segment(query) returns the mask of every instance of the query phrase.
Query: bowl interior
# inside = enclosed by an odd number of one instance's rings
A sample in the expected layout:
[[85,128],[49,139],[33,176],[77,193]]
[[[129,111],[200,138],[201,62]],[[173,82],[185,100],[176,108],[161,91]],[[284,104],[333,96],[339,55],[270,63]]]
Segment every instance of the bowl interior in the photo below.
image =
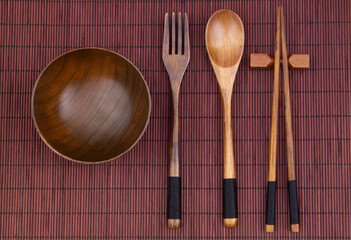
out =
[[57,153],[69,159],[81,162],[92,163],[107,161],[117,157],[129,150],[139,140],[147,125],[149,118],[151,106],[149,91],[141,73],[125,58],[113,52],[107,50],[94,48],[86,48],[71,51],[57,58],[47,66],[40,76],[33,91],[32,104],[33,118],[38,131],[45,142]]

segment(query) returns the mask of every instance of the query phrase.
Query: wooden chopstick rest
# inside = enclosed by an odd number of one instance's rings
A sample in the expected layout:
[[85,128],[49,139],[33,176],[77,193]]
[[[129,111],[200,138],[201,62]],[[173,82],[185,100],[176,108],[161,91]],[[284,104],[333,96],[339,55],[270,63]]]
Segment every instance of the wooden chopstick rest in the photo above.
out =
[[[274,63],[274,58],[271,56],[265,53],[253,53],[251,54],[250,55],[250,67],[252,68],[256,68],[267,69],[273,67]],[[309,67],[309,55],[307,54],[291,54],[288,58],[288,64],[290,68],[295,69],[308,69]],[[280,59],[280,63],[282,64],[282,59]]]

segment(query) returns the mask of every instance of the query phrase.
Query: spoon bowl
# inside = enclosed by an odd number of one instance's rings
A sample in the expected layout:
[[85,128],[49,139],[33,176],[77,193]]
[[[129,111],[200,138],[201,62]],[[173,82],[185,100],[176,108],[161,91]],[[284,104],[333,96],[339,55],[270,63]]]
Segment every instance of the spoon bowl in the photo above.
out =
[[239,16],[233,12],[229,10],[219,10],[212,15],[207,24],[205,37],[207,50],[211,61],[220,67],[226,68],[231,67],[239,63],[241,59],[243,53],[244,45],[244,28],[241,20]]

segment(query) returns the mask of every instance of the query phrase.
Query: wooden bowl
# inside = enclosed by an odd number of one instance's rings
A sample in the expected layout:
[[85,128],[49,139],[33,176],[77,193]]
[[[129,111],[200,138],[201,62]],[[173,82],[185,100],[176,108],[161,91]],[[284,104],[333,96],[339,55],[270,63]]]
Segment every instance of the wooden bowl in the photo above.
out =
[[151,110],[151,100],[148,87],[141,73],[132,63],[122,56],[109,50],[98,48],[83,48],[70,51],[58,57],[49,64],[40,75],[34,87],[32,98],[32,114],[36,128],[44,142],[54,151],[67,159],[83,163],[99,163],[112,160],[124,154],[136,144],[143,134],[147,126]]

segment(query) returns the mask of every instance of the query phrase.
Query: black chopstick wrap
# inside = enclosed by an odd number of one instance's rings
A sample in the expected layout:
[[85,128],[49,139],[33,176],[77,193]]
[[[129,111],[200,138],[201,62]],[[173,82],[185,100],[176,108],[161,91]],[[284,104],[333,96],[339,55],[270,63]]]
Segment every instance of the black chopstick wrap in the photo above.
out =
[[290,224],[299,224],[298,208],[297,189],[297,185],[296,180],[290,180],[292,181],[288,181],[289,193],[289,198],[290,216]]
[[266,224],[269,225],[274,225],[275,223],[275,207],[276,189],[276,181],[268,181],[267,201],[266,218]]
[[237,179],[234,178],[230,179],[223,179],[223,214],[224,218],[236,218],[238,217],[237,208],[237,191],[236,180]]
[[179,177],[169,177],[168,202],[168,219],[181,219],[181,178]]

